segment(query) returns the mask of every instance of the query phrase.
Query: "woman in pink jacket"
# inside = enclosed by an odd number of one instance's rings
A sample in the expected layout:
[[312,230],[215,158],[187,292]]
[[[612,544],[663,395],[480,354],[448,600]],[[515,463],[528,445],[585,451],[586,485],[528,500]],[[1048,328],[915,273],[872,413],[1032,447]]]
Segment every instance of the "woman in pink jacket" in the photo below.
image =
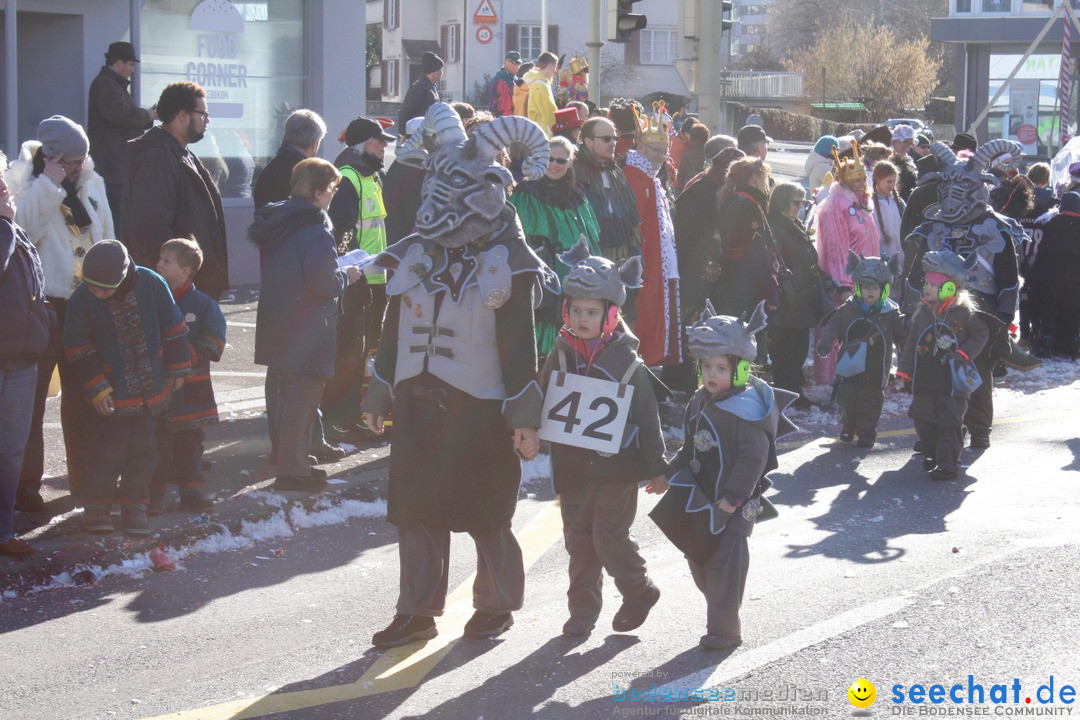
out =
[[[839,305],[851,294],[854,284],[845,269],[848,250],[864,256],[880,256],[880,233],[874,217],[871,197],[867,183],[867,173],[860,154],[857,141],[852,141],[853,157],[841,159],[833,148],[834,166],[832,173],[835,178],[815,217],[814,225],[820,267],[833,282],[835,305]],[[814,379],[816,383],[833,385],[835,375],[837,344],[826,357],[814,359]]]

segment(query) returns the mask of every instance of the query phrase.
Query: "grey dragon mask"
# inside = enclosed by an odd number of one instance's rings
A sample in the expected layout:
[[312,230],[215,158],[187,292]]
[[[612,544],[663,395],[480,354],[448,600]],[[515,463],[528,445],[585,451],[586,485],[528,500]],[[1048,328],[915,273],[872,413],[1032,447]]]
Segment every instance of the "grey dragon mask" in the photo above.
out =
[[1022,156],[1022,147],[1018,142],[1002,139],[994,139],[979,147],[970,159],[960,160],[945,143],[936,142],[931,145],[931,151],[941,164],[941,171],[925,174],[919,184],[937,179],[938,204],[928,209],[926,216],[928,220],[938,220],[952,224],[962,224],[971,222],[990,211],[990,188],[998,185],[998,179],[988,172],[992,161],[1000,155],[1007,153],[1017,162]]

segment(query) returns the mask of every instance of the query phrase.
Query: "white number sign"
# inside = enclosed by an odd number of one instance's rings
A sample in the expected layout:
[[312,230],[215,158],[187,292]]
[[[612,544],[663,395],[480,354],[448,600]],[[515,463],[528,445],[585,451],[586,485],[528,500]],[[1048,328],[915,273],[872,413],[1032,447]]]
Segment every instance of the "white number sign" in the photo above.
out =
[[544,403],[539,437],[548,441],[611,454],[619,453],[633,394],[633,386],[570,373],[555,371],[550,378]]

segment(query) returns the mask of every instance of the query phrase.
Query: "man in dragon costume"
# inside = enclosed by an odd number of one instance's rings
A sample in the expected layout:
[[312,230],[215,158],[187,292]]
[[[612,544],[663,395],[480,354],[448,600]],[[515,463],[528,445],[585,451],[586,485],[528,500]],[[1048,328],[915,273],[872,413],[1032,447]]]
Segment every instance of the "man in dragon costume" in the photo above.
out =
[[1010,341],[1008,327],[1017,312],[1019,296],[1018,250],[1026,237],[1019,222],[994,212],[990,203],[990,188],[998,184],[997,178],[988,172],[992,160],[1007,152],[1015,161],[1022,156],[1021,144],[997,138],[980,146],[969,159],[961,159],[943,142],[934,142],[930,149],[941,165],[941,171],[924,175],[918,183],[938,181],[938,203],[928,207],[924,214],[926,220],[915,228],[905,240],[908,262],[908,270],[903,305],[907,314],[913,312],[921,299],[923,282],[922,257],[928,251],[951,250],[967,260],[976,256],[969,287],[991,332],[990,340],[974,362],[979,372],[986,381],[972,394],[964,421],[971,435],[971,448],[988,448],[993,419],[991,375],[994,364],[999,360],[1019,369],[1031,369],[1039,364]]
[[415,232],[380,253],[375,264],[391,272],[386,288],[389,302],[373,378],[363,405],[365,423],[377,434],[392,409],[396,425],[391,447],[387,519],[399,528],[400,588],[395,619],[372,639],[375,646],[386,649],[437,635],[434,618],[444,613],[451,532],[468,532],[476,544],[478,560],[472,598],[476,612],[465,627],[465,637],[495,637],[509,628],[525,594],[522,552],[510,528],[520,485],[520,455],[531,459],[540,445],[529,419],[543,399],[535,379],[537,367],[533,311],[543,283],[556,277],[528,246],[514,209],[505,198],[513,177],[495,158],[512,143],[520,143],[530,151],[521,169],[529,180],[545,175],[549,144],[541,128],[523,117],[505,116],[479,126],[469,138],[452,107],[440,102],[429,108],[423,125],[397,153],[400,161],[422,165],[426,172]]

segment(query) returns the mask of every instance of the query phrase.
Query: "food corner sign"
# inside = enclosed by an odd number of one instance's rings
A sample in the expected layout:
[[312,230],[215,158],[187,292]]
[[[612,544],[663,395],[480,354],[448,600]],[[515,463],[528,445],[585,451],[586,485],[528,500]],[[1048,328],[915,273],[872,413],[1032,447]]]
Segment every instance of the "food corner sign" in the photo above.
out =
[[197,59],[187,62],[185,69],[187,79],[204,87],[207,91],[211,114],[223,118],[239,118],[243,116],[243,103],[231,101],[230,89],[247,89],[248,67],[239,61],[238,36],[246,30],[244,20],[239,11],[229,0],[203,0],[194,8],[187,27],[195,32]]

